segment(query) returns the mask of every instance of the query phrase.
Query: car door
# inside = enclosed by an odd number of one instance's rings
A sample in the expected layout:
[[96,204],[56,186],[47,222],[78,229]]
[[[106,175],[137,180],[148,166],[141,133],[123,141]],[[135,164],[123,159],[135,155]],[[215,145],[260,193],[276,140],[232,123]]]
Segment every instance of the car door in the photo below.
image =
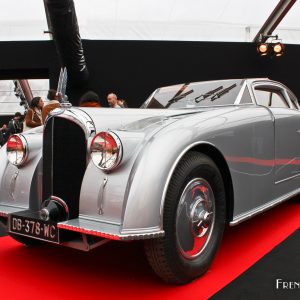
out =
[[285,87],[276,83],[262,82],[254,85],[254,93],[257,103],[268,108],[274,117],[275,143],[274,147],[275,161],[274,183],[278,185],[276,197],[289,192],[299,187],[299,178],[297,178],[300,174],[300,159],[299,155],[300,151],[300,115],[298,103],[290,101],[289,92],[292,96],[292,93],[287,91]]

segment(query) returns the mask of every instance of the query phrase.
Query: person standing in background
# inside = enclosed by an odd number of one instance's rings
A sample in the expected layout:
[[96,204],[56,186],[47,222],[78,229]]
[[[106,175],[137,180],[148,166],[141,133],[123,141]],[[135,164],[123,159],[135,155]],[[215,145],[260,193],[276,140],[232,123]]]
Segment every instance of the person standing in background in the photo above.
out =
[[117,95],[113,93],[109,93],[107,96],[107,101],[110,107],[113,108],[121,108],[121,107],[118,103]]
[[87,92],[81,96],[79,106],[82,107],[101,107],[98,94],[92,91],[89,91]]
[[9,121],[7,131],[7,135],[8,137],[13,134],[21,133],[23,130],[23,125],[21,119],[22,118],[22,114],[20,112],[16,112],[14,116],[14,118]]
[[44,104],[44,103],[41,97],[34,97],[31,101],[29,110],[27,112],[25,118],[24,124],[26,127],[24,130],[37,127],[42,125],[42,111]]
[[50,89],[48,92],[47,99],[50,101],[45,105],[44,106],[42,110],[42,119],[43,125],[49,113],[56,108],[58,108],[60,107],[60,103],[58,98],[57,91],[53,89]]

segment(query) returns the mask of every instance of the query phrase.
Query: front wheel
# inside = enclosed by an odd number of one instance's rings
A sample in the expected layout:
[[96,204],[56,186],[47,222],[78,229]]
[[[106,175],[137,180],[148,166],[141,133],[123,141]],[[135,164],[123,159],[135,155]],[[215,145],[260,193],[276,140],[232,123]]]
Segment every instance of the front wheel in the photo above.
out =
[[155,272],[166,282],[178,284],[184,284],[198,277],[207,271],[213,259],[220,244],[224,230],[226,213],[226,202],[224,185],[220,172],[215,164],[208,156],[194,152],[189,152],[183,158],[178,165],[170,182],[165,201],[163,221],[165,236],[162,238],[145,241],[145,250],[147,258]]

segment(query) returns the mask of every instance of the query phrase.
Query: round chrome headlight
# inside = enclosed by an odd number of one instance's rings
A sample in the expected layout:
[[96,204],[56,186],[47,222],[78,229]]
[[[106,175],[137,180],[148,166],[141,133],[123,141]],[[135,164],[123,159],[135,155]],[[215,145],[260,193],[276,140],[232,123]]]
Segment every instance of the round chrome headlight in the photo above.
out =
[[100,132],[92,140],[90,148],[91,158],[93,162],[96,166],[102,170],[107,171],[111,170],[117,167],[121,161],[123,152],[122,145],[120,140],[117,135],[111,132]]
[[10,136],[7,142],[6,150],[7,152],[7,157],[10,163],[16,166],[21,166],[26,160],[28,156],[28,147],[26,139],[22,135],[18,134],[17,134]]

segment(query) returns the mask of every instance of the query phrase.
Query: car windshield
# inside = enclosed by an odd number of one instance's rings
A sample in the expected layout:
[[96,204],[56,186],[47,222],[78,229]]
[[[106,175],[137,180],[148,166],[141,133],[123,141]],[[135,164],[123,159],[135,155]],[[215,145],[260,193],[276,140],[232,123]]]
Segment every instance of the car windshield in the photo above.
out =
[[237,80],[225,80],[189,83],[170,86],[157,89],[145,102],[142,106],[142,108],[188,108],[234,104],[237,96],[245,80],[239,79]]

